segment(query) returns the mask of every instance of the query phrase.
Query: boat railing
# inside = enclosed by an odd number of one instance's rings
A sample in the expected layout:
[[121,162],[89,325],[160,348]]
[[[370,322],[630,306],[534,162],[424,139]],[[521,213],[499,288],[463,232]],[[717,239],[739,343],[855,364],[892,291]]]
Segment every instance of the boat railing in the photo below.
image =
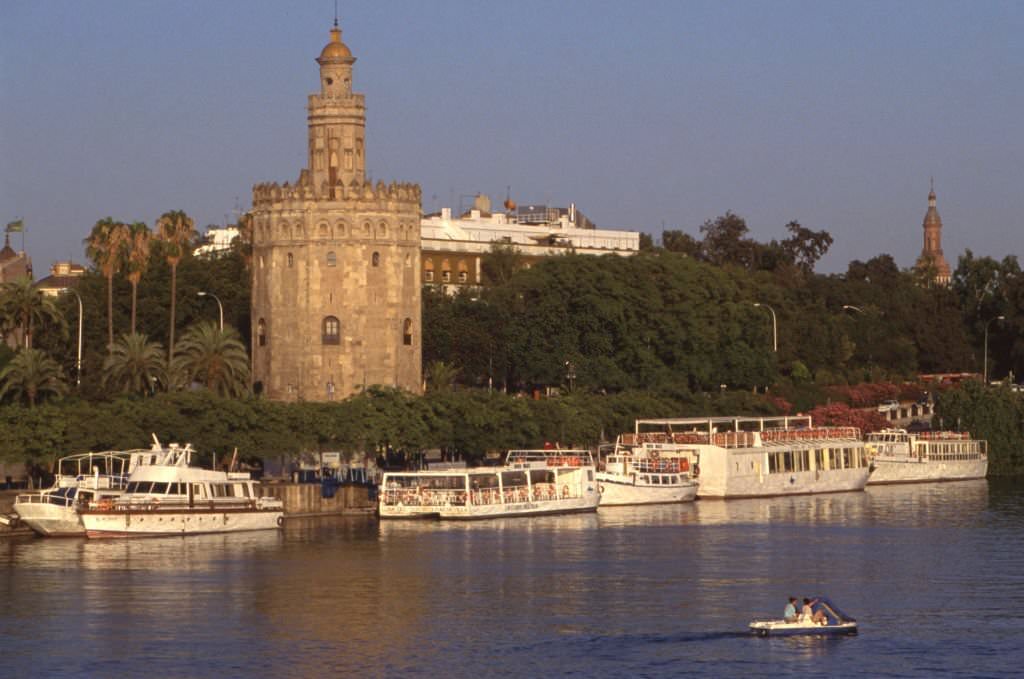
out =
[[688,473],[690,470],[690,461],[684,457],[678,457],[662,458],[642,458],[636,459],[632,462],[632,466],[635,471],[642,473],[667,473],[671,474]]
[[523,468],[540,466],[553,467],[577,467],[594,466],[593,458],[589,451],[583,450],[510,450],[506,458],[506,466]]
[[813,441],[861,439],[860,429],[856,427],[815,427],[804,429],[769,429],[761,432],[761,438],[764,443],[783,443]]
[[966,432],[936,431],[930,431],[928,432],[921,432],[916,435],[920,440],[939,441],[970,440],[970,434]]
[[465,491],[453,489],[441,489],[410,487],[402,487],[388,488],[380,489],[380,502],[386,506],[422,506],[432,507],[456,504],[455,499],[456,494],[462,493],[464,498]]
[[16,495],[16,504],[52,504],[57,506],[68,507],[73,506],[75,502],[75,495],[69,496],[60,492],[38,491],[36,492]]

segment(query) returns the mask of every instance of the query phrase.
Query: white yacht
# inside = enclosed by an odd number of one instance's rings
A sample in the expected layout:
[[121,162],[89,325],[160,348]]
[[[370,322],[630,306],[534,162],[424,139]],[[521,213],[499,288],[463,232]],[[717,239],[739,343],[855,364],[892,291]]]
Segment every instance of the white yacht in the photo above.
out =
[[259,483],[251,479],[249,473],[208,470],[190,466],[193,451],[190,445],[171,444],[157,463],[138,465],[130,475],[124,492],[115,498],[94,500],[86,506],[79,506],[79,513],[87,536],[91,538],[125,537],[217,533],[278,528],[283,522],[283,504],[280,499],[259,496]]
[[380,491],[379,514],[381,518],[418,518],[473,519],[596,511],[600,498],[593,459],[587,450],[516,450],[508,452],[504,467],[483,467],[461,470],[384,473]]
[[680,446],[693,461],[693,474],[699,482],[698,498],[725,498],[760,497],[864,490],[870,473],[869,463],[859,429],[852,427],[814,427],[808,415],[765,417],[719,417],[637,420],[634,435],[622,437],[625,444],[668,443]]
[[692,449],[674,444],[667,443],[645,442],[629,446],[622,444],[621,436],[612,452],[600,460],[596,476],[600,486],[601,506],[655,504],[693,501],[697,495],[698,483],[691,474],[694,464]]
[[972,439],[969,433],[943,431],[910,433],[902,429],[885,429],[867,434],[866,445],[869,457],[875,469],[869,480],[869,484],[886,484],[977,479],[986,477],[988,464],[987,441]]
[[71,455],[59,459],[55,467],[55,478],[52,487],[35,492],[19,494],[14,502],[13,510],[21,521],[42,536],[80,536],[86,533],[77,511],[78,507],[100,500],[112,499],[120,495],[126,487],[128,476],[137,466],[163,456],[158,445],[151,449],[93,452]]

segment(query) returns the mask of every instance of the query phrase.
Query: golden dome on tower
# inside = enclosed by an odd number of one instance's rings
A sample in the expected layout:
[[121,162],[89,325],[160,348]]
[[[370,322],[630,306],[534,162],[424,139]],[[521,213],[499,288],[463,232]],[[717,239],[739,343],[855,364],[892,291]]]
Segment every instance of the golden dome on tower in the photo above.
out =
[[330,41],[323,49],[317,61],[321,64],[328,61],[343,60],[348,60],[352,59],[352,54],[348,47],[341,41],[341,29],[335,24],[330,33],[331,37]]

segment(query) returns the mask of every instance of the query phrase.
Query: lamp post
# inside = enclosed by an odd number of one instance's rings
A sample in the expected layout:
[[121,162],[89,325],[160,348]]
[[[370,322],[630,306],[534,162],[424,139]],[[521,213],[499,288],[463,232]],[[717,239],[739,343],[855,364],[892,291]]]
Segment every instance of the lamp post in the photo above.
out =
[[83,336],[83,302],[79,293],[74,288],[67,288],[68,291],[74,294],[77,299],[79,308],[78,329],[77,345],[76,366],[76,388],[80,387],[81,375],[82,346]]
[[224,329],[224,323],[223,306],[221,300],[215,294],[204,291],[197,292],[197,296],[202,297],[208,296],[213,297],[216,301],[218,305],[219,313],[219,328],[222,333]]
[[753,303],[753,307],[763,308],[761,307],[768,309],[771,314],[772,319],[773,337],[773,352],[777,353],[777,322],[776,315],[772,307],[766,304],[758,303]]
[[988,383],[988,372],[987,357],[988,339],[989,327],[992,322],[998,320],[1005,320],[1005,316],[1000,315],[986,321],[984,336],[983,382],[987,387]]

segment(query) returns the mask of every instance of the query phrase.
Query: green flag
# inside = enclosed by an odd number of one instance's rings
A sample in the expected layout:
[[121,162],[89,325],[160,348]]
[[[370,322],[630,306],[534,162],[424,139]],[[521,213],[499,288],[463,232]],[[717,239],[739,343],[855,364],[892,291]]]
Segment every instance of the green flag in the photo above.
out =
[[14,221],[7,223],[6,228],[6,233],[24,232],[24,226],[22,218]]

